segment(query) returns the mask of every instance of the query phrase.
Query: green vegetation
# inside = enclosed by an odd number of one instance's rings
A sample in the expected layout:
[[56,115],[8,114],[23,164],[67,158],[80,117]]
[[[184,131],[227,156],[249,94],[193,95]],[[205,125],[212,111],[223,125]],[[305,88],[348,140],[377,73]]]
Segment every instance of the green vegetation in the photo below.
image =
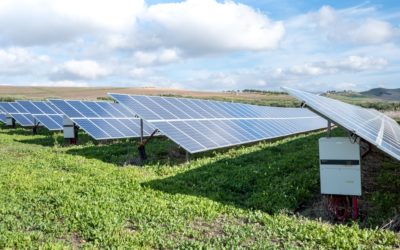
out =
[[22,96],[0,96],[0,102],[12,102],[16,100],[19,100],[26,99]]
[[245,89],[241,91],[244,93],[251,93],[268,94],[273,94],[284,95],[288,95],[288,93],[280,91],[273,91],[265,90],[249,89]]
[[199,99],[216,100],[214,101],[236,102],[249,104],[266,106],[285,107],[300,107],[300,102],[286,94],[282,94],[271,92],[272,93],[257,94],[257,96],[252,97],[244,96],[240,94],[230,97],[218,96],[196,97],[188,95],[179,95],[165,94],[159,96],[171,97],[192,98]]
[[98,97],[95,99],[102,101],[110,101],[114,102],[114,99],[110,97],[106,97],[108,96],[104,97]]
[[382,111],[399,111],[400,109],[400,100],[398,101],[388,101],[381,99],[376,98],[363,95],[360,94],[356,92],[330,92],[326,94],[325,95],[325,96],[349,103],[351,104],[358,105],[365,108],[373,108]]
[[265,106],[284,107],[299,107],[301,103],[295,99],[287,95],[273,94],[263,94],[256,98],[251,99],[247,98],[241,98],[240,96],[235,98],[221,97],[216,97],[206,98],[212,100],[222,101],[233,102],[231,101],[249,104]]
[[[362,228],[355,223],[348,225],[334,225],[300,216],[295,213],[304,204],[312,200],[319,189],[317,139],[323,134],[317,133],[208,153],[195,156],[189,164],[183,163],[182,152],[173,144],[164,138],[157,138],[148,145],[149,163],[142,167],[120,167],[125,160],[137,157],[133,140],[95,144],[85,134],[80,136],[80,146],[62,147],[62,134],[42,131],[34,137],[29,130],[0,128],[0,248],[79,248],[237,248],[242,247],[261,248],[324,248],[328,249],[381,248],[400,248],[400,237],[393,232],[387,230]],[[381,204],[390,210],[392,201],[388,200]]]
[[[44,99],[36,98],[30,98],[23,95],[0,95],[0,102],[13,102],[19,100],[32,100],[37,101],[42,100]],[[49,99],[51,99],[50,96]]]

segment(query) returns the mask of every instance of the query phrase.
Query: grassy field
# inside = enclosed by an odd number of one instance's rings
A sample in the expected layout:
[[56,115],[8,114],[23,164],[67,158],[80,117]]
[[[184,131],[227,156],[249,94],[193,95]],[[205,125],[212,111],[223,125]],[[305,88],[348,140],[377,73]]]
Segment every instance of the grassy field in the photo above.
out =
[[[298,214],[299,209],[314,199],[319,190],[319,180],[317,140],[323,133],[298,136],[273,142],[267,142],[194,156],[190,163],[184,163],[180,150],[166,138],[158,138],[149,144],[148,151],[151,160],[143,167],[120,167],[128,160],[136,157],[135,140],[97,144],[82,133],[79,146],[62,146],[62,135],[41,130],[39,135],[33,136],[27,129],[8,129],[3,126],[0,131],[0,248],[219,248],[322,248],[329,249],[400,248],[400,236],[393,231],[378,229],[373,225],[366,227],[353,223],[344,225],[327,223],[321,220],[308,218]],[[383,193],[384,202],[376,191],[370,197],[378,197],[375,204],[390,212],[398,200],[398,195]],[[335,134],[342,133],[336,129]],[[388,180],[382,175],[383,181]]]
[[[129,165],[137,156],[135,139],[98,143],[81,132],[78,146],[64,146],[62,135],[41,129],[39,135],[34,136],[24,128],[11,129],[0,126],[0,248],[215,248],[324,248],[329,249],[380,248],[400,248],[400,228],[387,226],[390,221],[400,214],[400,163],[392,161],[378,151],[370,154],[363,164],[369,173],[363,173],[364,192],[360,204],[360,219],[354,223],[339,224],[322,214],[325,209],[322,197],[319,193],[319,175],[317,141],[324,133],[317,133],[194,155],[190,163],[185,163],[185,153],[166,138],[157,138],[148,145],[149,161],[142,167]],[[299,106],[299,102],[282,93],[220,93],[148,88],[90,88],[12,87],[0,86],[0,99],[11,101],[15,99],[43,99],[49,97],[73,99],[107,99],[107,92],[203,98],[275,106]],[[366,107],[382,108],[394,117],[399,117],[398,103],[383,102],[364,97],[333,94],[330,97]],[[335,135],[344,135],[340,130],[334,130]]]
[[173,96],[198,98],[220,100],[250,103],[262,105],[283,106],[288,106],[299,105],[300,103],[290,96],[278,93],[270,93],[262,94],[258,93],[236,92],[219,92],[193,91],[180,89],[162,88],[120,88],[106,87],[102,88],[88,87],[30,87],[0,86],[0,99],[8,101],[12,101],[18,99],[32,99],[41,100],[51,98],[93,100],[100,99],[109,98],[108,93],[123,93],[128,94],[151,95]]
[[390,101],[386,100],[367,96],[356,93],[345,93],[341,92],[339,93],[332,93],[326,94],[327,97],[335,99],[352,104],[360,106],[366,108],[373,108],[382,111],[386,111],[390,116],[400,118],[400,100],[394,101]]

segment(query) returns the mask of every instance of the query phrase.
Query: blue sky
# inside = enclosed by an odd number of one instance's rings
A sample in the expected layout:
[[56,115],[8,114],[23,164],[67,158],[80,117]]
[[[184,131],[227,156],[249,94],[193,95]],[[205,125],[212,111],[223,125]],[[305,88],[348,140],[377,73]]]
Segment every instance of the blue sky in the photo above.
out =
[[281,1],[271,0],[257,1],[253,0],[233,1],[199,0],[173,1],[161,0],[67,0],[2,0],[0,6],[0,85],[62,86],[125,86],[138,87],[145,86],[219,91],[251,88],[277,90],[283,85],[312,91],[341,90],[345,89],[364,90],[375,87],[399,88],[400,52],[399,36],[400,4],[396,1]]

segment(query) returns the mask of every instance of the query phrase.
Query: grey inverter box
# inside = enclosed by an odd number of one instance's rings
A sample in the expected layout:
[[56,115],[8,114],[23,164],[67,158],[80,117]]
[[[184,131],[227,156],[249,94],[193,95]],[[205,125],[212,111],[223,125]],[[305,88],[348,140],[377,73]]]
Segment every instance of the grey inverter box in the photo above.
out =
[[6,125],[11,126],[13,125],[14,121],[12,120],[14,120],[11,116],[7,116],[6,119]]
[[64,138],[69,139],[75,138],[75,133],[74,122],[67,117],[65,116],[63,116],[63,126]]
[[361,182],[360,159],[360,149],[359,144],[348,137],[327,137],[325,138],[320,138],[319,141],[320,173],[321,191],[322,194],[347,195],[361,196]]

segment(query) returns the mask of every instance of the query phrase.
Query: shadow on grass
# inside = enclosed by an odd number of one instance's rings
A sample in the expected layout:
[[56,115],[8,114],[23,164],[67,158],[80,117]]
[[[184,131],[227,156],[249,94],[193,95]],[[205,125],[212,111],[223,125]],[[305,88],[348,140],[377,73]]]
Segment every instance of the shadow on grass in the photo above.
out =
[[[33,131],[32,128],[26,127],[17,126],[14,128],[10,127],[12,126],[7,126],[3,125],[2,124],[0,133],[8,135],[33,135]],[[42,133],[44,132],[44,128],[40,127],[39,129],[38,127],[38,134]]]
[[[232,152],[226,152],[227,156],[217,161],[162,179],[158,179],[142,184],[143,186],[171,194],[179,194],[203,197],[225,204],[245,209],[251,209],[260,210],[272,214],[282,211],[299,214],[310,219],[320,218],[328,223],[337,223],[326,209],[325,199],[320,193],[319,160],[318,153],[318,139],[326,134],[320,133],[280,141],[261,148],[257,151],[236,155]],[[371,228],[380,227],[390,222],[395,225],[385,226],[389,229],[398,232],[400,228],[400,221],[398,215],[400,208],[400,199],[399,162],[388,157],[376,149],[376,153],[370,152],[362,162],[363,174],[363,196],[359,198],[360,216],[358,223],[362,228]],[[339,129],[332,130],[332,136],[346,136],[345,132]]]
[[136,148],[136,143],[131,140],[118,140],[116,141],[98,142],[92,145],[72,147],[65,152],[69,154],[82,156],[89,159],[95,159],[100,160],[104,162],[111,163],[118,165],[122,165],[126,161]]
[[[14,141],[30,144],[34,144],[43,146],[52,147],[56,145],[67,146],[72,146],[74,145],[70,145],[68,141],[64,139],[63,134],[60,132],[44,130],[46,131],[41,130],[44,132],[38,132],[37,136],[33,138],[23,139],[14,139]],[[86,144],[87,143],[93,141],[90,136],[80,131],[79,136],[78,145]],[[28,134],[20,134],[23,135],[30,135]]]
[[[120,166],[127,165],[138,165],[140,162],[137,147],[139,144],[139,139],[126,139],[122,140],[117,140],[98,142],[94,145],[90,145],[82,147],[72,147],[66,151],[68,154],[79,155],[91,159],[97,159],[102,161]],[[159,164],[177,164],[183,161],[182,154],[174,143],[164,137],[153,138],[146,148],[148,159],[145,164],[161,163]]]
[[[63,134],[59,132],[51,132],[44,128],[40,128],[37,135],[33,135],[31,130],[20,127],[14,129],[0,124],[0,133],[8,135],[19,135],[13,140],[22,143],[39,145],[47,147],[52,147],[56,145],[71,147],[64,152],[74,155],[79,155],[91,159],[95,159],[121,166],[134,164],[135,165],[139,164],[137,148],[140,139],[127,139],[100,141],[94,140],[87,134],[82,131],[79,132],[78,141],[78,145],[70,145],[68,141],[63,138]],[[178,164],[185,162],[185,155],[183,151],[171,141],[164,137],[156,137],[146,146],[148,158],[146,164],[158,163],[171,165]]]
[[257,151],[237,156],[227,157],[212,163],[163,179],[153,180],[142,185],[171,194],[181,194],[205,197],[225,204],[234,205],[241,208],[256,209],[271,213],[275,213],[283,210],[294,212],[304,203],[310,200],[314,195],[319,193],[318,138],[325,134],[315,134],[307,136],[302,136],[294,139],[284,140],[266,147],[261,147]]

